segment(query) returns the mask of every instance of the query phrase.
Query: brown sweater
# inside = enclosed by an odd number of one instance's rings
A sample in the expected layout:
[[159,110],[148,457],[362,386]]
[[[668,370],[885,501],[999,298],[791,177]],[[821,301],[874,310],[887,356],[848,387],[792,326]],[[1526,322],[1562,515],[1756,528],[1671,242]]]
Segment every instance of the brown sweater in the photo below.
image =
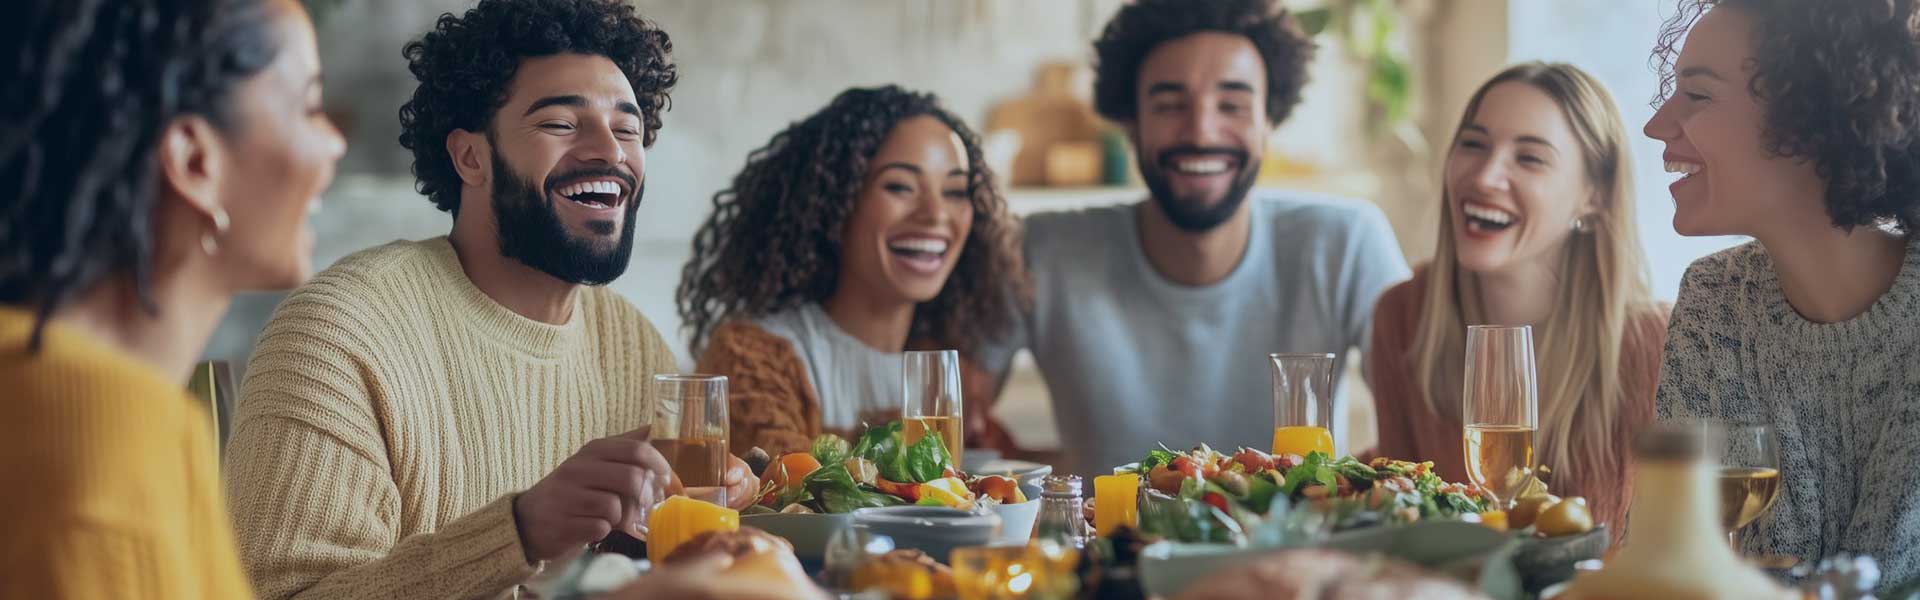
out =
[[[1421,267],[1412,279],[1387,290],[1377,304],[1367,358],[1368,382],[1375,397],[1379,444],[1377,455],[1410,460],[1431,460],[1446,481],[1467,482],[1462,436],[1464,428],[1458,415],[1437,415],[1425,405],[1412,353],[1427,285],[1427,267]],[[1607,472],[1576,467],[1553,475],[1551,491],[1560,496],[1585,496],[1597,523],[1607,523],[1616,544],[1624,530],[1624,519],[1632,493],[1632,482],[1627,472],[1632,436],[1651,422],[1668,314],[1664,306],[1632,316],[1621,349],[1620,376],[1628,395],[1608,451],[1619,460]]]
[[[808,451],[814,438],[825,432],[850,437],[859,432],[823,428],[821,402],[793,343],[753,323],[735,320],[721,324],[710,336],[695,371],[728,376],[730,447],[741,453],[756,445],[776,457],[783,453]],[[1006,436],[987,414],[991,406],[992,378],[963,355],[960,368],[964,379],[963,399],[968,447],[1012,448]],[[861,421],[878,425],[901,418],[897,410],[886,414],[861,414]]]

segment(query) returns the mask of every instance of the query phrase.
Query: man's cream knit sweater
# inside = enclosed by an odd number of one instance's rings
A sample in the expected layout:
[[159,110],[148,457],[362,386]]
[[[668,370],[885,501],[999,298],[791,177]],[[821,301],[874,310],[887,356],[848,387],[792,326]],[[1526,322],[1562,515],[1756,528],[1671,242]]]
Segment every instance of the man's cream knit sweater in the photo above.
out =
[[664,339],[635,308],[605,288],[584,288],[567,325],[554,326],[520,317],[483,294],[466,276],[448,239],[391,243],[352,255],[326,270],[282,302],[259,339],[244,380],[224,470],[243,562],[263,598],[480,598],[500,596],[535,573],[523,554],[512,510],[512,496],[535,483],[588,441],[632,430],[646,422],[646,386],[652,374],[677,370]]

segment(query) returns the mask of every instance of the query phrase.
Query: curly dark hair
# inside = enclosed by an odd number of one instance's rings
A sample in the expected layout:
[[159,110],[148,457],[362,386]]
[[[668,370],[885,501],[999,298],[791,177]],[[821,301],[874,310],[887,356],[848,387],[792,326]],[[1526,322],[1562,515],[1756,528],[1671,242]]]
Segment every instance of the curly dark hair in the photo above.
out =
[[1018,245],[1018,225],[1008,212],[984,162],[977,135],[957,117],[945,110],[935,96],[889,86],[845,90],[822,110],[775,135],[767,145],[750,153],[745,168],[712,201],[715,210],[697,231],[676,297],[683,324],[692,334],[689,350],[697,357],[714,328],[728,319],[757,317],[828,298],[837,287],[843,235],[871,159],[897,123],[924,114],[941,120],[962,139],[969,163],[968,190],[973,208],[971,228],[957,265],[936,298],[916,306],[909,340],[953,345],[965,352],[975,351],[987,336],[1010,327],[1015,306],[1007,300],[1026,298],[1026,282]]
[[1650,61],[1662,80],[1654,104],[1657,108],[1672,94],[1676,84],[1675,61],[1687,34],[1704,13],[1715,8],[1735,9],[1753,18],[1753,74],[1747,89],[1765,105],[1763,141],[1771,155],[1809,160],[1827,184],[1826,207],[1834,225],[1845,229],[1891,220],[1910,233],[1920,221],[1920,3],[1915,0],[1840,0],[1816,2],[1801,0],[1680,0],[1678,12],[1666,21]]
[[1244,36],[1254,44],[1263,59],[1267,75],[1266,112],[1270,123],[1276,126],[1284,121],[1301,99],[1301,91],[1308,80],[1307,68],[1316,47],[1291,15],[1273,0],[1138,0],[1123,7],[1106,26],[1100,38],[1094,42],[1096,74],[1094,84],[1095,106],[1099,113],[1114,122],[1133,122],[1138,114],[1137,82],[1141,65],[1155,48],[1166,42],[1195,33],[1213,31]]
[[429,197],[439,209],[457,215],[461,182],[446,148],[446,137],[456,129],[477,132],[488,130],[493,117],[506,101],[508,88],[522,59],[568,53],[606,56],[620,68],[633,88],[644,120],[644,145],[652,146],[662,125],[661,113],[671,107],[670,91],[678,77],[668,34],[636,13],[635,8],[617,0],[482,0],[460,18],[446,12],[422,39],[406,44],[402,52],[419,84],[399,113],[402,130],[399,142],[414,153],[413,171],[419,192]]
[[155,239],[152,218],[161,184],[156,154],[161,133],[176,118],[198,114],[223,130],[235,126],[229,103],[233,90],[271,64],[280,49],[268,4],[259,0],[31,0],[7,10],[11,33],[0,44],[0,81],[8,81],[0,98],[0,276],[0,304],[35,305],[36,323],[30,346],[38,349],[46,319],[63,303],[108,277],[130,277],[141,306],[152,315],[160,312],[151,296]]

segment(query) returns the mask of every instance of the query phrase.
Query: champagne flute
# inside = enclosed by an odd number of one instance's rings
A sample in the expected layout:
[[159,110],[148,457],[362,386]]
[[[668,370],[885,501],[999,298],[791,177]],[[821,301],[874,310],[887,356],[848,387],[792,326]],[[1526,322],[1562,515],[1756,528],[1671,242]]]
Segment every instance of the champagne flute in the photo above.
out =
[[1737,548],[1737,533],[1767,513],[1777,501],[1781,482],[1776,438],[1772,427],[1765,424],[1741,424],[1722,423],[1711,425],[1716,431],[1720,476],[1720,489],[1723,527],[1727,532],[1729,543]]
[[902,415],[905,420],[904,441],[911,446],[930,433],[940,438],[957,469],[963,450],[963,426],[961,378],[958,353],[954,350],[910,351],[903,354],[904,403]]
[[1497,506],[1504,508],[1513,502],[1517,494],[1527,488],[1533,480],[1534,440],[1538,425],[1537,374],[1530,326],[1474,325],[1468,329],[1462,399],[1465,455],[1469,480],[1493,497]]
[[1291,454],[1303,457],[1312,452],[1322,452],[1330,458],[1336,456],[1332,432],[1333,400],[1330,392],[1334,355],[1330,353],[1277,353],[1269,355],[1272,369],[1274,414],[1274,432],[1272,448],[1275,455]]
[[727,378],[723,376],[691,374],[659,374],[653,378],[654,414],[650,442],[666,459],[681,482],[688,497],[724,506],[728,505],[724,477],[728,453],[728,417]]

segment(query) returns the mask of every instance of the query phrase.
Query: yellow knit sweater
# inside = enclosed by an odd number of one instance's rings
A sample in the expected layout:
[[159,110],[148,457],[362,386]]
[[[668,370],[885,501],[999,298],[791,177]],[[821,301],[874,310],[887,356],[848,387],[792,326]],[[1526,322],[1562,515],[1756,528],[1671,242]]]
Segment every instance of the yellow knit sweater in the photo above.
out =
[[0,306],[0,491],[0,598],[246,598],[252,593],[241,571],[220,494],[209,415],[185,394],[181,384],[86,334],[56,325],[48,327],[39,353],[26,352],[34,318],[26,311]]
[[470,282],[446,238],[396,242],[348,256],[284,300],[259,338],[244,380],[227,453],[227,482],[243,561],[264,598],[480,598],[501,596],[534,574],[520,543],[511,507],[513,495],[531,486],[588,441],[632,430],[647,421],[646,386],[652,374],[676,371],[670,348],[636,308],[604,288],[585,288],[567,325],[553,326],[521,317],[493,301]]

